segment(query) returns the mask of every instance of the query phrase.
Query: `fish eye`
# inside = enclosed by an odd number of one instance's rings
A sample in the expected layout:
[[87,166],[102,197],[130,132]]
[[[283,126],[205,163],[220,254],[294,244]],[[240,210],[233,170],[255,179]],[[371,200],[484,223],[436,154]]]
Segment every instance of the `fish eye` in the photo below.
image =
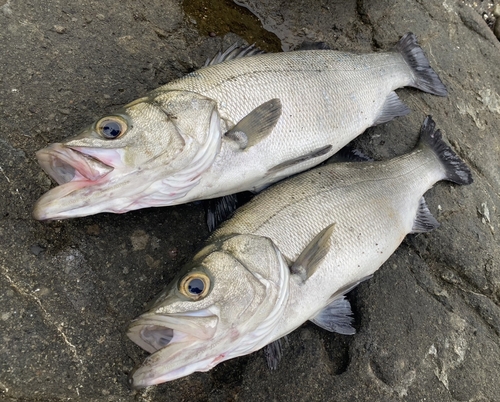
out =
[[105,117],[98,121],[96,125],[96,129],[98,133],[107,139],[114,139],[118,138],[126,132],[127,128],[127,123],[124,119],[117,116],[108,116],[110,117]]
[[209,277],[205,274],[201,272],[197,272],[195,273],[191,273],[187,275],[182,279],[179,287],[179,291],[186,296],[194,300],[197,300],[204,297],[208,294],[210,287],[210,281]]

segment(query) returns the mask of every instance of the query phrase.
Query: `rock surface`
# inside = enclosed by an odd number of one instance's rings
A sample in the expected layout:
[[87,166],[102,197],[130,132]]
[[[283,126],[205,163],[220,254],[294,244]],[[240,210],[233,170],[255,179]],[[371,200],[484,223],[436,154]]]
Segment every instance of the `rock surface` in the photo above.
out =
[[130,212],[123,216],[107,214],[67,221],[40,223],[30,217],[33,202],[52,185],[35,161],[34,152],[47,144],[71,136],[94,119],[199,66],[231,39],[197,33],[195,20],[184,14],[180,0],[32,1],[0,0],[0,223],[0,394],[5,400],[42,401],[69,400],[119,401],[335,400],[368,401],[494,401],[500,394],[500,77],[500,44],[488,27],[473,9],[458,1],[277,0],[273,1],[238,0],[262,20],[264,27],[278,36],[285,51],[305,41],[326,41],[335,49],[362,51],[389,49],[407,30],[416,33],[432,65],[450,90],[448,98],[440,98],[408,88],[397,92],[412,111],[410,115],[369,130],[356,143],[376,159],[392,157],[412,149],[425,114],[431,114],[449,142],[474,171],[474,185],[462,187],[440,182],[425,198],[442,227],[431,233],[408,237],[376,275],[351,293],[358,332],[355,336],[332,335],[308,323],[291,334],[279,370],[270,373],[260,352],[221,364],[208,373],[198,373],[170,383],[140,391],[130,391],[126,376],[146,355],[125,337],[126,326],[191,256],[207,235],[201,204]]

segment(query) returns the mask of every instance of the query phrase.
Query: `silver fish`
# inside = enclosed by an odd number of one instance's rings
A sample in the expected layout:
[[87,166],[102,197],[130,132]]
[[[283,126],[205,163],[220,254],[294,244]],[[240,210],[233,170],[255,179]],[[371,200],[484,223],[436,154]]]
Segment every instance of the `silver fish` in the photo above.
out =
[[222,361],[253,352],[289,333],[308,320],[327,330],[348,334],[355,333],[350,324],[350,305],[343,295],[376,271],[396,249],[408,233],[428,232],[438,226],[422,196],[436,181],[447,180],[460,184],[472,183],[471,171],[444,142],[429,116],[422,125],[420,142],[413,152],[387,161],[328,164],[284,181],[266,190],[240,209],[211,236],[207,244],[156,300],[151,309],[130,324],[128,335],[131,340],[152,354],[132,375],[133,386],[142,387],[176,379],[196,371],[206,371]]
[[311,167],[326,159],[369,127],[409,113],[408,109],[399,99],[393,90],[405,86],[413,86],[437,95],[446,96],[446,89],[430,66],[414,35],[406,33],[393,51],[365,54],[344,53],[330,50],[313,50],[271,54],[255,54],[247,49],[239,52],[235,50],[215,58],[214,63],[159,88],[94,123],[77,136],[38,151],[37,158],[43,169],[60,185],[43,195],[35,206],[33,214],[36,219],[61,219],[107,212],[121,213],[145,207],[172,205],[223,196],[246,190],[257,191],[283,178]]

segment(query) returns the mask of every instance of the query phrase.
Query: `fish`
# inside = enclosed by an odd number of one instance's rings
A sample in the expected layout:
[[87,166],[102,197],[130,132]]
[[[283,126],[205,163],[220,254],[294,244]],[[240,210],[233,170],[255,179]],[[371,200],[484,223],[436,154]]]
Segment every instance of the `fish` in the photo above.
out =
[[131,375],[132,387],[139,388],[177,379],[196,371],[207,371],[223,361],[254,352],[269,345],[270,354],[279,340],[309,320],[328,331],[354,335],[350,304],[344,295],[363,281],[371,277],[398,247],[408,233],[424,233],[435,229],[440,224],[432,215],[422,195],[438,181],[445,180],[464,185],[472,182],[472,174],[469,168],[444,141],[432,118],[428,116],[422,124],[419,143],[410,153],[385,161],[330,163],[287,179],[263,191],[242,207],[209,237],[206,244],[154,300],[148,310],[130,323],[127,334],[131,340],[151,354]]
[[258,192],[272,183],[321,163],[369,127],[410,113],[394,91],[398,88],[412,86],[435,95],[446,96],[446,88],[430,65],[414,34],[408,32],[391,51],[362,54],[348,53],[323,49],[261,54],[254,48],[231,48],[223,54],[218,55],[204,67],[169,83],[130,103],[110,115],[100,118],[76,136],[39,150],[36,156],[41,167],[58,185],[43,195],[34,206],[33,215],[38,221],[80,217],[104,212],[121,213],[142,208],[173,205],[220,197],[244,191]]

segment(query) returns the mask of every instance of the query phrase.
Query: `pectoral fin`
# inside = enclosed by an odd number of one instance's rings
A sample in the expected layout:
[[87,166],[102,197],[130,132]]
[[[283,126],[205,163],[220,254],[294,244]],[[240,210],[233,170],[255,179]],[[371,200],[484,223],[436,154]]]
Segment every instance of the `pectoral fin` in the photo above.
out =
[[292,274],[296,274],[300,276],[304,282],[314,273],[329,250],[330,246],[330,239],[336,224],[334,223],[321,231],[307,246],[302,252],[290,269]]
[[287,161],[275,166],[267,171],[266,176],[288,168],[292,166],[306,161],[326,154],[332,149],[332,145],[329,145],[316,149],[309,153]]
[[280,100],[276,98],[264,103],[256,108],[246,116],[235,126],[225,134],[227,138],[230,138],[238,144],[239,148],[243,150],[251,147],[259,142],[272,132],[280,117],[282,112],[282,105]]

